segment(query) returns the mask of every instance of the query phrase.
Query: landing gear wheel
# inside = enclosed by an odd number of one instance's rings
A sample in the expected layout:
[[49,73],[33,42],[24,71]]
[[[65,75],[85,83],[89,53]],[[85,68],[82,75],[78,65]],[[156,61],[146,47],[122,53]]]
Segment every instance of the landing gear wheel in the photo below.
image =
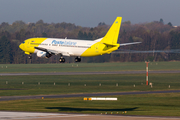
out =
[[75,62],[81,62],[81,58],[80,57],[76,57],[75,60]]
[[31,53],[28,57],[30,59],[32,59]]
[[64,63],[65,61],[65,60],[62,56],[59,60],[60,63]]

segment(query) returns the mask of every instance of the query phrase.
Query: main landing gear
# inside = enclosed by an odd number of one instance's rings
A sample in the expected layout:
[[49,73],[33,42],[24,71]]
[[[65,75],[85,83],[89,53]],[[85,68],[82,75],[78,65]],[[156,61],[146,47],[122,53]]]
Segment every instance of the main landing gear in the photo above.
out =
[[80,57],[76,57],[75,60],[75,62],[81,62],[81,58]]
[[[65,61],[65,57],[64,59],[62,55],[59,60],[60,63],[64,63]],[[81,62],[81,58],[80,57],[76,57],[75,60],[75,62]]]
[[64,63],[65,61],[65,59],[61,56],[59,60],[60,63]]

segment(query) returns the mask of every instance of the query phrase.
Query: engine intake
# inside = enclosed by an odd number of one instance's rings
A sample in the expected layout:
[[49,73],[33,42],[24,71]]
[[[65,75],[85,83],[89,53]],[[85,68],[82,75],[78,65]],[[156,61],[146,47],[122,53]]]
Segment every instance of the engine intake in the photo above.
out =
[[38,57],[42,57],[49,58],[53,55],[47,52],[39,51],[38,50],[37,55]]

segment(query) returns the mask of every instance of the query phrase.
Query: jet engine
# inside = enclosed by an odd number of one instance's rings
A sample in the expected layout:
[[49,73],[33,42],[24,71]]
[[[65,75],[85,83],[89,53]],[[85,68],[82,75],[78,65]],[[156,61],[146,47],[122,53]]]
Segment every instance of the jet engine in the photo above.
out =
[[53,55],[47,52],[39,51],[37,53],[38,58],[39,57],[43,57],[48,58],[52,56]]

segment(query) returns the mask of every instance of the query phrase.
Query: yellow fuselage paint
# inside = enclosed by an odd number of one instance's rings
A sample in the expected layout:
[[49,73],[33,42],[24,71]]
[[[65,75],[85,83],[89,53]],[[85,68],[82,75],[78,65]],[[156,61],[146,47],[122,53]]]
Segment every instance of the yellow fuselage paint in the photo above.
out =
[[31,38],[26,40],[25,39],[24,43],[21,43],[19,47],[24,51],[25,51],[25,54],[29,54],[34,53],[35,49],[34,47],[40,46],[38,45],[40,44],[45,40],[48,38]]
[[89,48],[84,52],[83,53],[81,56],[84,57],[88,57],[97,56],[105,54],[109,54],[113,51],[117,50],[120,45],[118,43],[118,45],[114,47],[115,46],[108,46],[100,42],[98,42],[96,43]]

